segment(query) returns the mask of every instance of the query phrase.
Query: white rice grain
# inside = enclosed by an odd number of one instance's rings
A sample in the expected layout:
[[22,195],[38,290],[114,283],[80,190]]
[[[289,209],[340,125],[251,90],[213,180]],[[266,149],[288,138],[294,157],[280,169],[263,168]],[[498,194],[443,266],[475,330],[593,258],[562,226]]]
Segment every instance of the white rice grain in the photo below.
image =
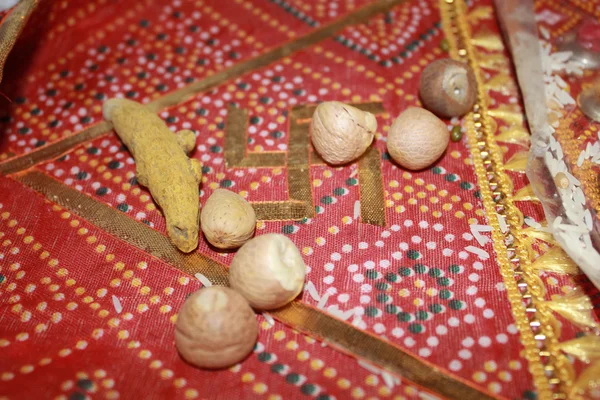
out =
[[504,216],[500,214],[497,214],[498,219],[498,223],[502,232],[503,233],[509,232],[508,231],[508,227]]
[[482,259],[485,260],[489,259],[489,257],[490,257],[488,252],[482,249],[478,248],[474,246],[466,246],[465,249],[467,251],[478,256]]
[[385,384],[389,389],[393,389],[395,385],[395,383],[394,379],[392,375],[385,371],[383,371],[382,370],[381,375]]
[[317,307],[317,308],[322,309],[324,308],[327,302],[330,295],[329,292],[326,292],[320,299],[318,302]]
[[270,326],[274,326],[275,325],[275,321],[272,316],[268,313],[267,312],[263,312],[262,314],[266,321]]
[[580,153],[577,161],[577,166],[580,167],[581,167],[585,159],[586,154],[584,149],[584,151],[580,151],[582,152]]
[[318,302],[319,301],[321,297],[318,293],[314,285],[311,281],[307,281],[304,288],[308,291],[309,294],[313,299],[314,300]]
[[586,209],[584,213],[584,217],[583,217],[588,230],[591,231],[592,231],[593,227],[593,221],[591,213],[589,209]]
[[112,295],[112,299],[113,305],[117,314],[119,314],[122,312],[123,308],[119,298],[114,295]]
[[490,239],[488,237],[481,235],[481,232],[490,232],[492,231],[492,227],[487,225],[472,224],[471,226],[470,224],[470,230],[473,236],[481,246],[483,246],[487,243],[488,243]]
[[379,369],[364,361],[360,360],[358,360],[358,364],[365,369],[374,374],[378,375],[382,372]]
[[535,229],[538,229],[542,227],[542,225],[530,217],[525,217],[524,220],[525,224]]
[[196,273],[194,276],[202,283],[204,287],[210,287],[212,286],[212,282],[204,275],[200,273]]

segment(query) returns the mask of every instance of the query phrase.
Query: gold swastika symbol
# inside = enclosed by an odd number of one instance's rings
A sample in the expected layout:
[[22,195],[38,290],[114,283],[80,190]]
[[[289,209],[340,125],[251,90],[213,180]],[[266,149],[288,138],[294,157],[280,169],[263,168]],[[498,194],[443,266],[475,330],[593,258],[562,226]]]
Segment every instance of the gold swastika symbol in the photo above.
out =
[[[324,161],[312,147],[309,138],[309,124],[317,105],[305,105],[292,108],[289,117],[289,139],[288,152],[248,152],[246,148],[247,138],[248,110],[229,106],[226,124],[224,156],[227,168],[273,168],[286,167],[289,198],[287,201],[251,202],[259,220],[297,220],[314,217],[315,212],[310,179],[310,166],[323,165]],[[371,146],[358,161],[361,220],[366,223],[385,227],[385,202],[379,150]],[[350,104],[360,109],[377,115],[384,112],[382,103],[368,103]]]

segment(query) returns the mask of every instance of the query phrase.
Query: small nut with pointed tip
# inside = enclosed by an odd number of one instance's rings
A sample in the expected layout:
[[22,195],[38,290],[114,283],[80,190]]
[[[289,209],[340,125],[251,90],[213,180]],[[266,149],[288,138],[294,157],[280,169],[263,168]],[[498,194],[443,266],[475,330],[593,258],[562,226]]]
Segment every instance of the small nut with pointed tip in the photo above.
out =
[[188,362],[200,368],[213,369],[225,368],[233,365],[241,361],[252,351],[258,336],[258,326],[254,312],[245,299],[239,294],[230,288],[218,286],[213,286],[200,289],[192,294],[185,302],[178,314],[175,330],[175,344],[182,357]]
[[477,96],[477,85],[474,73],[469,65],[450,59],[443,59],[432,62],[423,71],[420,78],[419,94],[424,107],[438,116],[448,118],[459,117],[470,111],[474,106]]
[[256,217],[254,209],[244,198],[237,194],[225,189],[216,189],[206,202],[201,212],[201,228],[205,237],[213,246],[223,249],[231,249],[240,247],[254,235],[256,223]]
[[391,156],[399,165],[410,170],[420,170],[433,164],[445,151],[449,143],[449,139],[450,135],[446,125],[440,119],[430,112],[424,109],[416,107],[409,107],[398,116],[389,129],[387,141],[387,148]]
[[313,115],[309,129],[312,142],[316,150],[326,162],[332,165],[339,165],[348,163],[360,157],[372,143],[377,127],[377,122],[374,115],[343,103],[335,101],[328,101],[318,105]]
[[300,253],[292,241],[284,235],[271,233],[255,237],[241,247],[232,260],[229,271],[229,281],[231,287],[245,297],[251,306],[258,310],[269,310],[281,307],[292,301],[302,290],[304,285],[306,268]]

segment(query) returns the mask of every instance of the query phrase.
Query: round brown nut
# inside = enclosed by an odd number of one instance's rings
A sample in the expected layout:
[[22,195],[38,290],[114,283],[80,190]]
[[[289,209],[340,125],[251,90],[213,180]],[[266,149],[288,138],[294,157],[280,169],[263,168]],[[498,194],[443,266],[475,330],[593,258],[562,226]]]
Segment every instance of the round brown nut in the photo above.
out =
[[223,249],[231,249],[239,247],[247,241],[254,235],[256,223],[256,217],[254,209],[244,198],[237,194],[225,189],[216,189],[208,199],[201,211],[201,223],[200,225],[205,237],[213,246]]
[[427,167],[434,163],[443,154],[449,143],[449,133],[446,125],[432,113],[424,109],[415,107],[410,107],[400,114],[393,123],[388,133],[387,144],[388,151],[393,159],[400,165],[410,170],[419,170]]
[[304,285],[305,273],[306,268],[300,253],[292,241],[284,235],[271,233],[253,238],[241,247],[232,260],[229,271],[229,279],[231,287],[245,297],[252,307],[259,310],[269,310],[281,307],[290,302],[302,291]]
[[473,107],[477,98],[477,85],[474,73],[469,65],[450,59],[441,59],[429,64],[423,71],[420,78],[419,94],[424,107],[440,117],[459,117],[470,111]]
[[377,127],[377,122],[374,115],[343,103],[335,101],[328,101],[318,105],[313,115],[309,129],[312,142],[316,150],[326,162],[332,165],[339,165],[348,163],[360,157],[372,143]]
[[258,331],[258,326],[254,312],[245,299],[239,294],[230,288],[218,286],[213,286],[201,289],[193,293],[185,302],[179,312],[175,328],[175,341],[178,351],[186,361],[201,368],[212,369],[226,368],[243,360],[252,350],[257,339]]

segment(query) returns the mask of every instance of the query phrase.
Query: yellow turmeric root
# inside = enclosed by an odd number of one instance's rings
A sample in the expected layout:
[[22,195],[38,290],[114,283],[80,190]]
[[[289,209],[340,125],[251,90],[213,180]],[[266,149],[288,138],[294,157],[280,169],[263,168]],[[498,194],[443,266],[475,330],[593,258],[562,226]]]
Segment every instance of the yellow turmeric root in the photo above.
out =
[[110,99],[103,104],[103,116],[107,121],[111,121],[118,135],[131,152],[136,162],[136,174],[138,182],[149,189],[154,200],[161,207],[166,220],[168,234],[172,242],[183,252],[190,252],[198,246],[199,217],[199,194],[198,187],[201,180],[201,165],[198,160],[188,158],[188,154],[195,148],[195,137],[192,131],[183,130],[173,134],[161,118],[141,104],[130,100],[122,99]]

